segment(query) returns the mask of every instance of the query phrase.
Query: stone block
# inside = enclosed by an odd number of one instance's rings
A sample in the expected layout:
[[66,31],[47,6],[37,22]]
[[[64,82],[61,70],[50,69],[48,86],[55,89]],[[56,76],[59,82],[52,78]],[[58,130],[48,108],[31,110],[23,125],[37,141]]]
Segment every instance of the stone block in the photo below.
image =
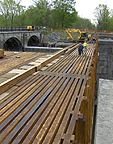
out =
[[112,45],[113,44],[113,40],[109,39],[98,39],[98,45],[107,45],[107,46],[111,44]]
[[107,73],[105,74],[100,73],[100,75],[98,72],[97,81],[99,78],[108,79],[108,74]]
[[98,50],[99,53],[108,53],[107,50],[107,48],[99,47]]
[[104,53],[99,53],[99,55],[98,60],[101,61],[101,60],[104,61],[102,60],[107,61],[107,55]]
[[107,68],[103,66],[99,66],[97,69],[97,74],[107,74]]
[[110,47],[107,49],[107,53],[111,55],[112,53],[112,47]]
[[101,66],[107,67],[108,63],[107,65],[107,61],[102,60],[98,62],[98,64],[99,68]]
[[113,80],[113,69],[111,68],[109,68],[108,71],[108,79]]

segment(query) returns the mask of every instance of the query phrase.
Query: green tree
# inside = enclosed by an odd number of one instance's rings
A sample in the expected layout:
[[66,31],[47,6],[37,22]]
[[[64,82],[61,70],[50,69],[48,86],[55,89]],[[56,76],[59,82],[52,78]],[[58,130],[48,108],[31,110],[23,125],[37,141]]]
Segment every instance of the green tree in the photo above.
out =
[[32,4],[31,6],[29,6],[25,13],[26,19],[26,25],[36,25],[35,20],[38,14],[36,8],[36,6],[35,8]]
[[51,3],[46,0],[41,0],[37,1],[34,1],[35,5],[37,9],[36,11],[37,13],[35,20],[36,24],[40,26],[44,26],[48,27],[49,23],[49,21],[51,13]]
[[4,2],[0,1],[0,11],[4,17],[5,24],[7,27],[7,21],[11,20],[10,21],[10,24],[12,28],[13,26],[14,19],[17,14],[19,8],[20,2],[22,0],[20,0],[17,2],[14,0],[6,0],[2,1]]
[[61,26],[61,28],[65,28],[63,27],[67,28],[72,26],[72,23],[76,21],[77,13],[74,7],[76,2],[73,0],[68,1],[70,0],[55,0],[54,3],[54,17],[56,21],[57,19],[57,25]]
[[110,12],[110,16],[109,25],[109,29],[107,30],[113,31],[113,8]]
[[4,19],[3,15],[0,15],[0,26],[4,26]]
[[25,25],[25,21],[26,17],[25,12],[25,6],[19,5],[18,6],[18,10],[16,16],[15,14],[14,25],[15,26],[21,27]]
[[92,22],[88,19],[79,17],[78,15],[77,18],[77,19],[75,23],[73,23],[73,28],[78,29],[87,29],[94,30],[95,29],[95,25],[91,23]]
[[97,29],[101,30],[105,30],[109,28],[109,18],[110,20],[109,13],[110,15],[109,11],[109,7],[108,9],[107,5],[101,4],[99,4],[99,6],[95,8],[94,17],[95,15],[95,21],[97,21]]
[[8,13],[7,0],[3,0],[5,1],[0,1],[0,13],[1,13],[3,17],[2,21],[3,19],[3,24],[4,22],[6,27],[7,25],[8,17]]

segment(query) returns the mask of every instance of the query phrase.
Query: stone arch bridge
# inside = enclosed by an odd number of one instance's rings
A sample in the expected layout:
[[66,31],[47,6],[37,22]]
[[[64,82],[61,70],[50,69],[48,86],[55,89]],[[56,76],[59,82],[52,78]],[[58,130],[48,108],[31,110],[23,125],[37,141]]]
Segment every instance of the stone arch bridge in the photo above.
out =
[[14,32],[10,31],[12,32],[0,32],[0,48],[4,48],[5,50],[18,51],[24,51],[25,46],[39,46],[42,42],[43,36],[41,32],[42,31],[12,31]]

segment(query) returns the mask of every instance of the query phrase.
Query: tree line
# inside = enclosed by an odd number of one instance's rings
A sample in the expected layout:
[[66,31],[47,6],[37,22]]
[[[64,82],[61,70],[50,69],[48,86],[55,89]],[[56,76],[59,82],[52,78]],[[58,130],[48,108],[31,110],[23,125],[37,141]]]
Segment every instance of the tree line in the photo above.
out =
[[33,25],[37,26],[37,28],[43,27],[43,26],[47,28],[55,28],[53,29],[62,28],[69,28],[86,29],[95,30],[93,29],[102,30],[113,30],[113,10],[109,11],[109,7],[108,9],[107,5],[101,4],[95,8],[94,14],[95,18],[96,25],[92,23],[90,19],[82,18],[79,15],[78,17],[78,13],[75,8],[76,2],[75,0],[54,0],[50,2],[49,0],[33,0],[33,5],[29,6],[26,10],[26,7],[20,4],[21,2],[21,0],[18,1],[14,0],[4,0],[0,1],[0,27],[25,27],[29,25]]

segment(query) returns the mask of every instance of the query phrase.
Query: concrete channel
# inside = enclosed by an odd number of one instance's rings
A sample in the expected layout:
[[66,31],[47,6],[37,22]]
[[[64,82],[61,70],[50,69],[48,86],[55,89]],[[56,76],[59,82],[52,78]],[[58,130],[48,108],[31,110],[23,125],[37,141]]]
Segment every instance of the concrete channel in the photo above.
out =
[[95,133],[94,144],[113,144],[113,80],[103,79],[99,79],[98,95],[97,102],[97,113],[96,118]]

